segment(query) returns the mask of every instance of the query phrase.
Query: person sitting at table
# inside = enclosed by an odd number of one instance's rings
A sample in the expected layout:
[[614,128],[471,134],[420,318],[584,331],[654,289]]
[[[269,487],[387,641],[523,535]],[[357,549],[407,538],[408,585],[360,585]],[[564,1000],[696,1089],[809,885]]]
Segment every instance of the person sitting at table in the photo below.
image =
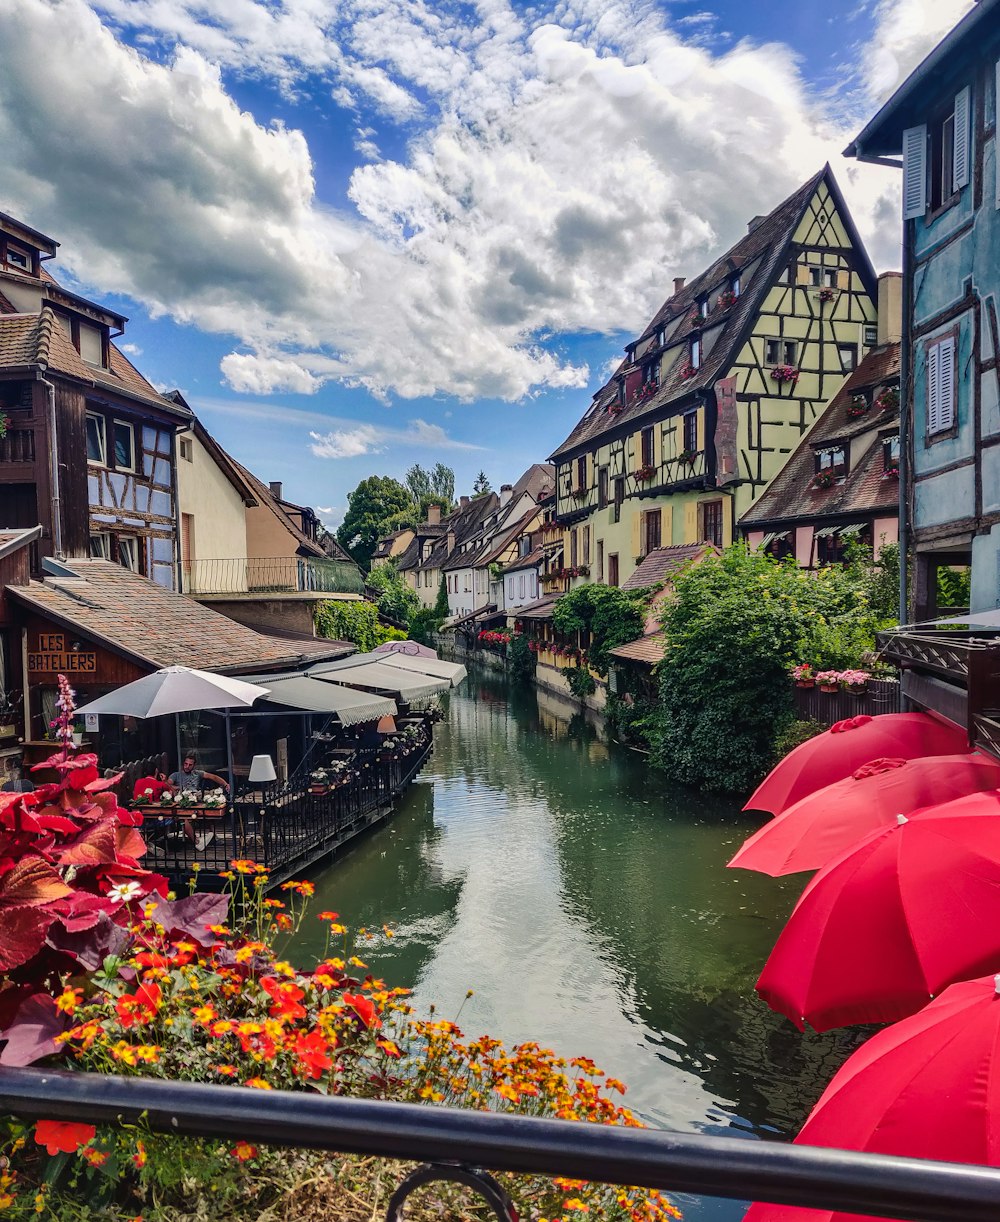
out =
[[162,771],[157,771],[152,774],[138,779],[134,785],[133,794],[133,801],[140,802],[158,803],[163,793],[172,793],[174,788]]
[[183,756],[181,771],[176,771],[170,774],[169,781],[176,790],[185,791],[192,791],[199,795],[204,791],[204,782],[208,781],[228,792],[229,787],[227,781],[215,774],[205,771],[198,770],[196,766],[196,756],[191,751]]

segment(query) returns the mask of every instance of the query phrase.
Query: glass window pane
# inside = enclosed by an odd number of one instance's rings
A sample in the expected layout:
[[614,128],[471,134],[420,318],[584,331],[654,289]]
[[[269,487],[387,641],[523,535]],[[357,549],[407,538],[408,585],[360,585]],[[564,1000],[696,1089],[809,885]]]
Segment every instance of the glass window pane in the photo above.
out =
[[114,459],[116,468],[134,469],[133,432],[131,425],[116,421],[114,425]]
[[87,413],[86,420],[87,454],[88,461],[104,464],[106,460],[105,451],[104,419]]

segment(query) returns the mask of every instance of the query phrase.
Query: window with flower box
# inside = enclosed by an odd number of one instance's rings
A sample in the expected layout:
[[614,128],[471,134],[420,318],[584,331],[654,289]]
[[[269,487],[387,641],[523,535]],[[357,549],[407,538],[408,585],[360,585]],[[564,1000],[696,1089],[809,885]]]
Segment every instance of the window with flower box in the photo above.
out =
[[798,345],[796,341],[777,337],[768,337],[765,342],[765,363],[769,366],[782,366],[797,367]]
[[884,439],[882,444],[883,464],[883,472],[888,475],[898,475],[900,458],[900,438],[898,434]]
[[651,426],[641,430],[640,437],[640,467],[647,468],[653,466],[653,451],[654,447],[653,436],[653,429]]
[[827,447],[816,452],[815,460],[816,482],[821,485],[828,485],[843,480],[847,472],[847,453],[843,446],[837,447]]
[[691,339],[690,343],[689,358],[689,362],[692,369],[697,369],[701,366],[702,360],[702,341],[700,336],[696,336]]

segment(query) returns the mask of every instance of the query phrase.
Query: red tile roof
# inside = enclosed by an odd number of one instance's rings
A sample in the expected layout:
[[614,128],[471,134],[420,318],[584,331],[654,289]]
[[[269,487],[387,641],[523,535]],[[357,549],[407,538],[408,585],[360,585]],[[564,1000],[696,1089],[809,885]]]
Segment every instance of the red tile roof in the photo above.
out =
[[717,555],[718,551],[713,545],[705,543],[673,545],[653,550],[648,554],[622,586],[623,590],[645,589],[671,579],[690,564],[709,555]]
[[621,660],[638,662],[647,664],[651,666],[660,661],[664,655],[666,647],[666,640],[664,632],[657,632],[608,651],[609,655]]

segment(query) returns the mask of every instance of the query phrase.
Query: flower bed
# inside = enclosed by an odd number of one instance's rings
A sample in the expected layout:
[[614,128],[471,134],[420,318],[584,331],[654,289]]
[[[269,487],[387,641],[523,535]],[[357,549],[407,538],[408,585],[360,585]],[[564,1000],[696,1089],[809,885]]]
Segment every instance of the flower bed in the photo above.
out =
[[[487,1035],[469,1040],[453,1020],[418,1017],[405,1000],[408,990],[390,987],[360,958],[361,943],[392,938],[392,929],[351,936],[335,911],[320,912],[326,946],[305,968],[283,960],[275,946],[303,928],[314,886],[308,882],[285,882],[280,897],[270,895],[264,867],[238,859],[226,875],[232,894],[172,897],[163,878],[142,868],[141,816],[119,808],[112,787],[119,778],[99,779],[94,756],[70,754],[72,692],[60,675],[60,753],[37,766],[57,769],[59,782],[0,799],[0,1011],[5,1063],[134,1076],[456,1106],[633,1127],[640,1123],[613,1098],[626,1088],[585,1058],[565,1059],[531,1042],[508,1049]],[[109,1221],[247,1217],[354,1218],[385,1211],[385,1199],[404,1170],[370,1158],[261,1148],[245,1140],[186,1139],[135,1125],[23,1120],[0,1118],[0,1212],[17,1221],[41,1216],[63,1222],[96,1216]],[[522,1218],[562,1218],[584,1213],[609,1222],[657,1222],[680,1215],[659,1192],[532,1176],[499,1176]],[[441,1187],[426,1216],[464,1216],[454,1188]]]

